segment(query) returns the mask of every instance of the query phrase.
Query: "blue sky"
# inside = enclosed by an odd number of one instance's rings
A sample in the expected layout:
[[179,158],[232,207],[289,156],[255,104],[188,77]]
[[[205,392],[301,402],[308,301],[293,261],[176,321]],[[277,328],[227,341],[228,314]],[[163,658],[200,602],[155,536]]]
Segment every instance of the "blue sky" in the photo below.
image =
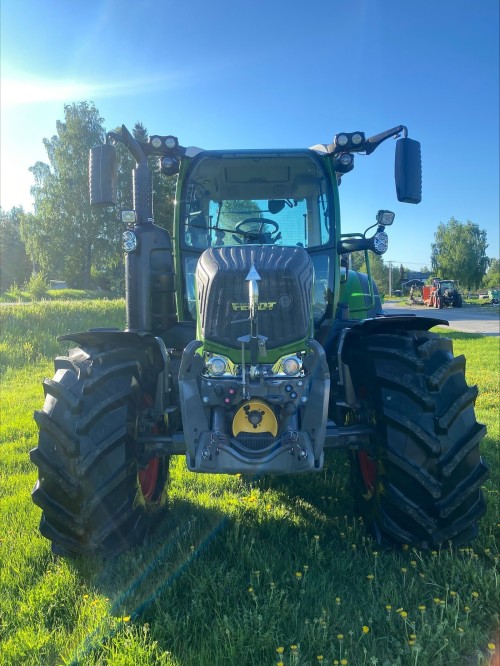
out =
[[397,212],[385,258],[417,270],[430,262],[430,248],[437,225],[453,216],[462,222],[470,219],[488,232],[488,256],[499,257],[499,0],[311,0],[307,3],[273,0],[236,1],[122,0],[1,0],[1,205],[6,210],[15,205],[31,206],[29,167],[39,160],[47,161],[42,140],[55,134],[55,121],[62,118],[64,104],[84,99],[94,101],[110,130],[123,123],[131,128],[139,119],[151,133],[178,135],[181,144],[212,148],[292,148],[330,142],[335,132],[361,130],[369,136],[402,123],[409,128],[409,136],[422,142],[423,170],[423,201],[418,206],[396,202],[393,176],[394,142],[388,141],[369,157],[357,156],[354,171],[344,177],[341,188],[343,231],[362,231],[373,223],[377,209],[386,208]]

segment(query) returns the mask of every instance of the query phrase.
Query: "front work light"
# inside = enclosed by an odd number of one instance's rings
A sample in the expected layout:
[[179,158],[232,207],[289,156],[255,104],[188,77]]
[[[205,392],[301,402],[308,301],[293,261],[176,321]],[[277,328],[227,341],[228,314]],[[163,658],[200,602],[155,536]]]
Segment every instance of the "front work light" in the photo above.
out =
[[388,210],[379,210],[376,216],[377,223],[381,226],[388,226],[392,225],[395,217],[395,213]]
[[128,225],[132,225],[135,224],[136,220],[136,215],[135,211],[131,210],[125,210],[121,212],[121,218],[123,223]]
[[176,137],[172,136],[168,136],[164,138],[165,146],[168,150],[173,150],[177,148],[178,146],[178,140]]
[[133,231],[128,230],[123,233],[122,237],[123,241],[123,248],[125,252],[129,253],[134,251],[137,247],[137,237]]
[[388,247],[388,238],[387,234],[383,231],[377,231],[373,238],[373,251],[379,255],[383,254],[387,251]]
[[162,173],[168,176],[174,175],[178,173],[179,167],[179,161],[175,157],[167,155],[162,158],[160,164]]
[[341,133],[334,136],[333,143],[329,145],[329,152],[335,153],[352,151],[353,152],[362,152],[365,148],[365,133],[357,131],[359,132],[347,133]]
[[354,156],[350,153],[346,152],[336,156],[332,159],[334,159],[334,168],[336,172],[344,174],[350,171],[354,168]]

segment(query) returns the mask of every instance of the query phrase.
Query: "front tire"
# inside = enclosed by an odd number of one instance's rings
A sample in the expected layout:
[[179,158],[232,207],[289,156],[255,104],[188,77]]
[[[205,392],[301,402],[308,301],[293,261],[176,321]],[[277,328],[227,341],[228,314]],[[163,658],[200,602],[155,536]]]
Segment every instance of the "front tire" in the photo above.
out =
[[40,533],[52,542],[54,551],[90,555],[112,556],[142,541],[158,514],[165,506],[168,471],[168,458],[145,459],[136,441],[141,417],[151,409],[159,368],[155,368],[150,348],[122,347],[110,349],[75,349],[67,356],[55,359],[55,377],[44,381],[45,402],[42,410],[34,413],[39,429],[38,446],[30,452],[31,461],[38,467],[39,477],[32,494],[33,500],[43,511],[40,526]]
[[463,356],[453,357],[451,341],[431,333],[418,331],[402,332],[391,334],[377,334],[355,339],[348,352],[355,389],[376,428],[372,453],[363,452],[353,453],[351,457],[351,470],[356,506],[379,544],[404,543],[420,548],[432,548],[448,541],[459,546],[474,538],[478,531],[478,521],[485,511],[485,502],[480,488],[488,476],[488,468],[480,457],[479,444],[487,429],[476,421],[474,410],[477,388],[467,386],[465,379],[465,360]]

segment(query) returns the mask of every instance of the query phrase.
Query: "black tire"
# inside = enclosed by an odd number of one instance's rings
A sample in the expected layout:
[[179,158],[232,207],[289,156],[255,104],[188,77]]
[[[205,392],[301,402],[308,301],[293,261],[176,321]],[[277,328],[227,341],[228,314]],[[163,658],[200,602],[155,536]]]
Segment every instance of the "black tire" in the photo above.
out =
[[366,524],[380,544],[405,543],[420,548],[432,548],[446,542],[461,545],[477,536],[479,518],[486,512],[481,487],[488,475],[488,468],[480,457],[479,444],[487,429],[476,421],[474,410],[477,388],[467,386],[465,379],[465,360],[463,356],[453,357],[451,341],[431,333],[418,331],[402,332],[394,334],[377,334],[355,339],[348,350],[349,362],[356,391],[375,426],[376,434],[373,439],[374,453],[351,453],[351,471],[356,505]]
[[38,467],[39,477],[32,494],[33,500],[43,511],[40,526],[41,534],[51,541],[55,552],[110,557],[142,541],[158,514],[165,506],[168,475],[168,458],[157,458],[148,462],[142,459],[136,440],[139,414],[149,408],[156,391],[158,371],[147,349],[124,347],[110,350],[80,349],[71,350],[69,357],[57,357],[54,380],[44,380],[45,402],[42,410],[34,413],[39,429],[38,446],[30,452],[31,461]]
[[455,297],[453,305],[453,307],[460,308],[461,308],[463,304],[463,300],[461,294],[456,294]]

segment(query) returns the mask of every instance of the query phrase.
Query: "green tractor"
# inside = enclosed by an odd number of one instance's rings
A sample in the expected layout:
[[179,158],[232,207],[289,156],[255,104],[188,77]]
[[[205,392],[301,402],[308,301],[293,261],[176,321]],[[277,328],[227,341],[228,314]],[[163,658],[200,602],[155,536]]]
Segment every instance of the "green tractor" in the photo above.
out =
[[[30,458],[40,471],[32,499],[43,510],[40,529],[57,553],[112,556],[143,540],[165,509],[170,456],[184,455],[190,472],[260,475],[312,473],[322,470],[326,451],[346,450],[350,458],[354,499],[366,525],[378,542],[429,548],[447,542],[460,545],[475,537],[485,505],[480,488],[488,474],[478,449],[486,428],[475,420],[476,389],[465,384],[465,358],[452,356],[452,342],[428,331],[443,319],[384,315],[376,287],[370,276],[349,270],[349,253],[358,251],[382,253],[388,248],[385,228],[393,222],[393,212],[378,211],[373,234],[341,234],[338,187],[344,174],[353,169],[355,153],[370,154],[387,138],[396,137],[395,176],[398,201],[418,204],[421,199],[421,144],[409,138],[403,125],[366,139],[362,132],[336,134],[332,143],[296,150],[204,150],[182,147],[175,136],[151,136],[147,142],[137,141],[126,128],[108,133],[106,144],[92,149],[90,157],[90,204],[107,207],[116,204],[117,142],[125,143],[137,162],[133,174],[133,210],[122,212],[126,275],[126,330],[95,329],[62,337],[76,345],[67,356],[55,358],[55,377],[44,381],[45,404],[35,415],[40,439]],[[151,159],[157,157],[166,176],[177,175],[173,235],[153,223]]]

